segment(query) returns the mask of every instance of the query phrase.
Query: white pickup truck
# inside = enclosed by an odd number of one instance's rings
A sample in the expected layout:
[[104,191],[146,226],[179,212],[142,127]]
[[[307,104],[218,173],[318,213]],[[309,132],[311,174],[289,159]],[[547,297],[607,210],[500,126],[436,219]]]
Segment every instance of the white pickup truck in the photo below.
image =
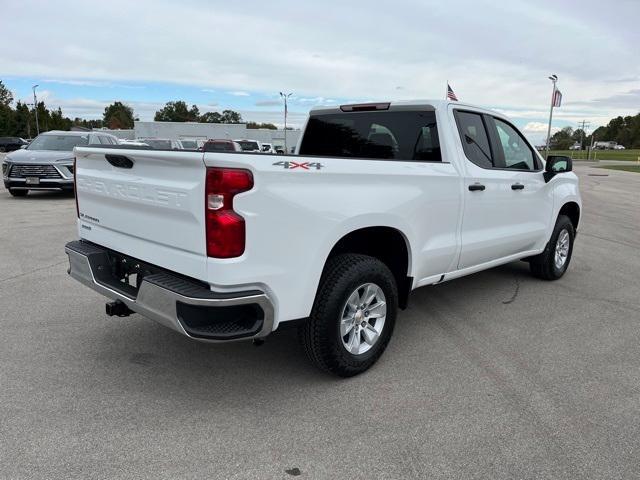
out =
[[404,308],[413,289],[442,282],[517,260],[527,260],[534,275],[550,281],[562,277],[569,264],[582,209],[577,179],[569,157],[542,158],[511,122],[499,113],[456,102],[426,101],[363,104],[311,110],[295,155],[282,156],[236,152],[159,151],[125,147],[76,147],[75,182],[80,240],[66,244],[71,276],[114,301],[107,304],[107,314],[125,316],[135,311],[196,340],[215,342],[245,339],[258,341],[283,325],[296,325],[307,356],[320,368],[341,376],[352,376],[369,368],[385,350],[393,331],[398,308]]

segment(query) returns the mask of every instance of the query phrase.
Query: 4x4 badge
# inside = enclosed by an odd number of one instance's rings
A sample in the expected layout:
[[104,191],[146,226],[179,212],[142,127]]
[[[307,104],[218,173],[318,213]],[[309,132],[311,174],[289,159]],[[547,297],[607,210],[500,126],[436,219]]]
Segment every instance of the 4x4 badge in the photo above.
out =
[[308,170],[312,168],[319,170],[325,166],[320,163],[316,162],[304,162],[284,161],[280,161],[272,164],[274,166],[281,166],[285,169],[295,169],[299,168],[303,170]]

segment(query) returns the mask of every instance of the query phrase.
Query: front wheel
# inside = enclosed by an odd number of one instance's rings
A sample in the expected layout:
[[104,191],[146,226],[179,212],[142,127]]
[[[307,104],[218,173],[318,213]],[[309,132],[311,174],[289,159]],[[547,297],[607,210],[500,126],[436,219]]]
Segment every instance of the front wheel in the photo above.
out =
[[555,280],[561,278],[568,268],[572,255],[575,236],[575,231],[571,221],[566,215],[560,215],[557,220],[551,237],[544,251],[540,254],[530,258],[530,269],[533,275],[539,278],[547,280]]
[[309,359],[319,368],[342,377],[350,377],[363,372],[375,363],[385,350],[393,331],[397,312],[398,296],[396,283],[393,275],[386,265],[373,257],[355,254],[342,254],[331,258],[325,268],[309,320],[299,328],[299,339]]

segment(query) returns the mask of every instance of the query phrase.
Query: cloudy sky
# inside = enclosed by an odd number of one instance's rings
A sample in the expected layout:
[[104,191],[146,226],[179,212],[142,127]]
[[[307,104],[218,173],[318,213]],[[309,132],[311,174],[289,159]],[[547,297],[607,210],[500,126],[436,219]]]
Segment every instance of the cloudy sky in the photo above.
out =
[[640,0],[512,0],[508,1],[462,0],[385,0],[263,1],[148,0],[99,2],[0,0],[3,23],[0,50],[0,77],[19,100],[29,98],[32,84],[39,84],[39,95],[52,107],[62,107],[64,115],[99,119],[106,104],[118,99],[131,105],[141,120],[148,120],[166,101],[182,99],[206,111],[230,108],[240,111],[246,120],[283,123],[278,91],[294,92],[290,108],[290,122],[299,126],[310,106],[372,100],[428,98],[443,98],[447,79],[461,100],[495,108],[511,116],[537,144],[544,138],[551,90],[549,74],[558,74],[564,105],[554,113],[554,127],[573,126],[585,119],[595,127],[618,115],[637,114],[640,108]]

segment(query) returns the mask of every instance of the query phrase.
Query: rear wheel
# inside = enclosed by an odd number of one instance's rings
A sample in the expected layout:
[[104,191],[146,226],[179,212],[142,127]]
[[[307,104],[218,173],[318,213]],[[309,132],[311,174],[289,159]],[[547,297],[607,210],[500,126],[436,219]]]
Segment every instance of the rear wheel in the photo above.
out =
[[568,268],[572,254],[575,235],[575,231],[571,221],[566,215],[560,215],[557,220],[550,240],[542,253],[534,257],[530,257],[530,269],[533,275],[539,278],[547,280],[555,280],[561,278]]
[[392,335],[397,312],[398,294],[394,276],[385,264],[375,258],[363,255],[343,254],[330,259],[323,275],[310,318],[299,330],[300,341],[309,359],[321,369],[340,376],[347,377],[353,376],[365,371],[382,355]]
[[15,197],[23,197],[27,195],[28,194],[28,190],[11,189],[10,187],[9,192],[10,194]]
[[4,153],[6,152],[6,148],[4,146],[0,146],[0,153]]

